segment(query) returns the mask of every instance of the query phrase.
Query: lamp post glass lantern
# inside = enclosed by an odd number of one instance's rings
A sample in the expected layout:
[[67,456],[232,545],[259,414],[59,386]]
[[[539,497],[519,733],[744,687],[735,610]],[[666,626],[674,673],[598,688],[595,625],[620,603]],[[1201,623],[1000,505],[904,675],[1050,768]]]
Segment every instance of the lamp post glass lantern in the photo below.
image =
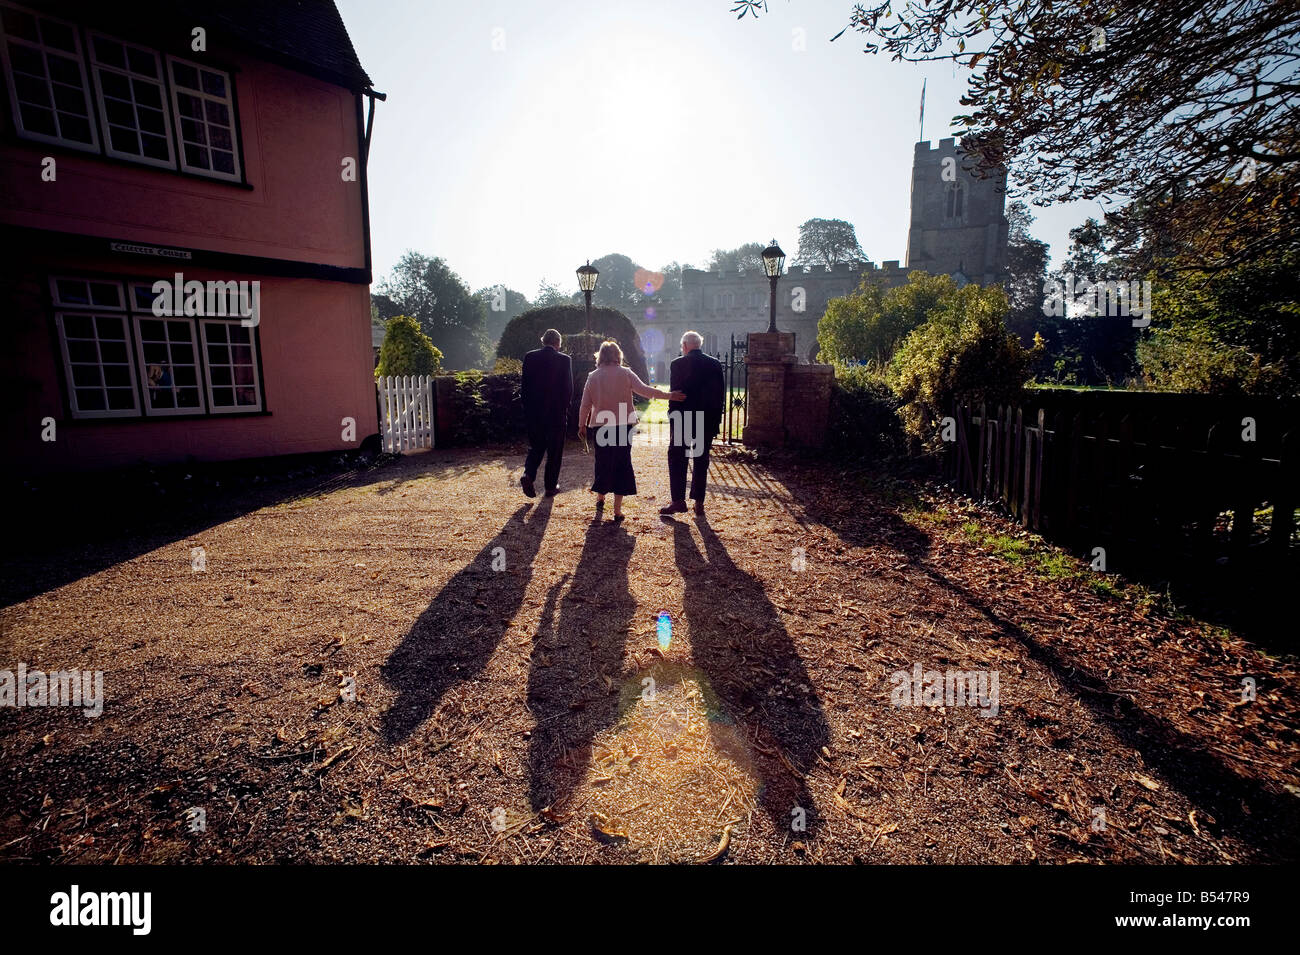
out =
[[768,332],[773,333],[777,332],[776,321],[776,295],[777,283],[780,276],[786,255],[780,248],[775,239],[773,239],[770,246],[762,252],[763,267],[770,281],[770,315]]
[[592,294],[597,284],[599,272],[588,260],[587,264],[576,269],[580,289],[584,294],[586,309],[586,334],[590,335],[591,300]]

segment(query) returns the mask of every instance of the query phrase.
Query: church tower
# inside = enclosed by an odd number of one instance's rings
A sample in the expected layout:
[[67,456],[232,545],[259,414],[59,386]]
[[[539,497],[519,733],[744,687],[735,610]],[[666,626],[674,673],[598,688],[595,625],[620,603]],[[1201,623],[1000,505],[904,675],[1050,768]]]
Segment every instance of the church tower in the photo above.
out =
[[916,142],[911,191],[911,213],[906,262],[906,268],[923,270],[931,274],[951,274],[961,284],[968,282],[987,285],[1002,281],[1007,261],[1008,223],[1004,215],[1005,171],[982,180],[962,167],[963,155],[952,138],[944,138],[935,149],[927,142]]

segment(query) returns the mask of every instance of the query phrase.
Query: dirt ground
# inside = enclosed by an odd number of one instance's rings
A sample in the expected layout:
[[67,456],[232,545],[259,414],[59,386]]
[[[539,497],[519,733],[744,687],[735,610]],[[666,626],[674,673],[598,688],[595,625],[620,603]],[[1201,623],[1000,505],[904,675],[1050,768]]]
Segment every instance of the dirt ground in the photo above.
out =
[[[326,480],[307,478],[249,507],[229,488],[215,523],[9,558],[0,568],[17,593],[0,612],[0,668],[103,670],[105,705],[97,719],[69,707],[0,708],[0,860],[33,862],[1062,863],[1276,862],[1298,858],[1297,667],[1219,630],[1169,615],[1124,588],[1089,586],[1083,563],[1056,555],[1053,574],[991,553],[971,527],[1016,539],[1013,527],[932,487],[910,490],[824,465],[730,449],[715,454],[707,519],[657,517],[667,498],[663,448],[635,449],[639,487],[624,525],[593,521],[589,457],[570,444],[557,498],[527,500],[518,489],[519,449],[435,450]],[[997,677],[997,700],[923,697],[930,671]],[[655,620],[671,615],[671,641],[661,649]],[[206,569],[194,570],[192,549],[202,547]]]

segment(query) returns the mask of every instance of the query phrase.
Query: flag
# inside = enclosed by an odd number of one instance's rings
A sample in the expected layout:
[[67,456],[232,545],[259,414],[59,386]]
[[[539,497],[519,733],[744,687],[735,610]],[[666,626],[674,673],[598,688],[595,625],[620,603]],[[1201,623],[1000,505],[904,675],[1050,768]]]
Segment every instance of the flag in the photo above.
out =
[[918,140],[924,140],[923,130],[926,80],[923,77],[923,87],[920,102],[920,107],[919,124],[920,130]]

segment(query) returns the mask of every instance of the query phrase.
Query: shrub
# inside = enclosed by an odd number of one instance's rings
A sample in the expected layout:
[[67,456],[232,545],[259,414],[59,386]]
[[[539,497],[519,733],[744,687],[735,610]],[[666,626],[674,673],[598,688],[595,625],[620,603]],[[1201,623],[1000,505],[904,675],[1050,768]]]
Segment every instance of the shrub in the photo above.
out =
[[481,390],[483,375],[478,370],[456,372],[453,376],[455,385],[452,397],[452,413],[456,422],[457,442],[471,444],[487,440],[488,425],[490,418],[490,410]]
[[519,374],[509,374],[485,376],[477,370],[455,372],[450,400],[450,412],[453,423],[451,433],[440,437],[445,444],[470,445],[517,439],[524,431],[522,408],[518,400],[520,378]]
[[[556,328],[567,339],[561,349],[576,357],[586,356],[589,360],[595,347],[571,351],[570,336],[577,336],[584,331],[586,324],[585,307],[567,304],[532,309],[512,319],[503,332],[497,348],[497,356],[522,360],[527,352],[541,347],[540,338],[547,328]],[[639,335],[629,319],[621,312],[607,307],[593,307],[591,322],[597,345],[606,338],[617,341],[623,350],[625,363],[645,381],[648,377],[646,361],[640,345]]]
[[907,443],[898,414],[900,402],[883,377],[862,366],[850,367],[837,365],[827,435],[827,447],[835,449],[836,455],[850,454],[873,459],[892,458],[906,453]]
[[405,315],[398,315],[385,322],[385,335],[380,351],[379,362],[375,371],[375,377],[418,375],[437,375],[441,367],[442,352],[432,344],[431,338],[423,332],[415,319]]
[[1019,400],[1032,362],[1038,353],[1024,347],[1004,323],[1009,308],[1005,292],[1000,288],[968,285],[945,297],[924,324],[910,334],[896,353],[890,369],[890,382],[900,401],[899,412],[906,434],[921,446],[935,449],[939,444],[937,422],[948,413],[958,397],[978,402],[1007,403]]
[[522,360],[514,358],[498,357],[495,361],[492,371],[493,375],[514,374],[522,374]]
[[874,369],[883,370],[907,335],[926,321],[929,313],[941,300],[957,291],[955,281],[948,275],[933,276],[919,271],[910,272],[907,285],[884,292],[869,272],[864,274],[858,287],[847,296],[831,299],[818,325],[818,359],[835,364],[866,364]]

